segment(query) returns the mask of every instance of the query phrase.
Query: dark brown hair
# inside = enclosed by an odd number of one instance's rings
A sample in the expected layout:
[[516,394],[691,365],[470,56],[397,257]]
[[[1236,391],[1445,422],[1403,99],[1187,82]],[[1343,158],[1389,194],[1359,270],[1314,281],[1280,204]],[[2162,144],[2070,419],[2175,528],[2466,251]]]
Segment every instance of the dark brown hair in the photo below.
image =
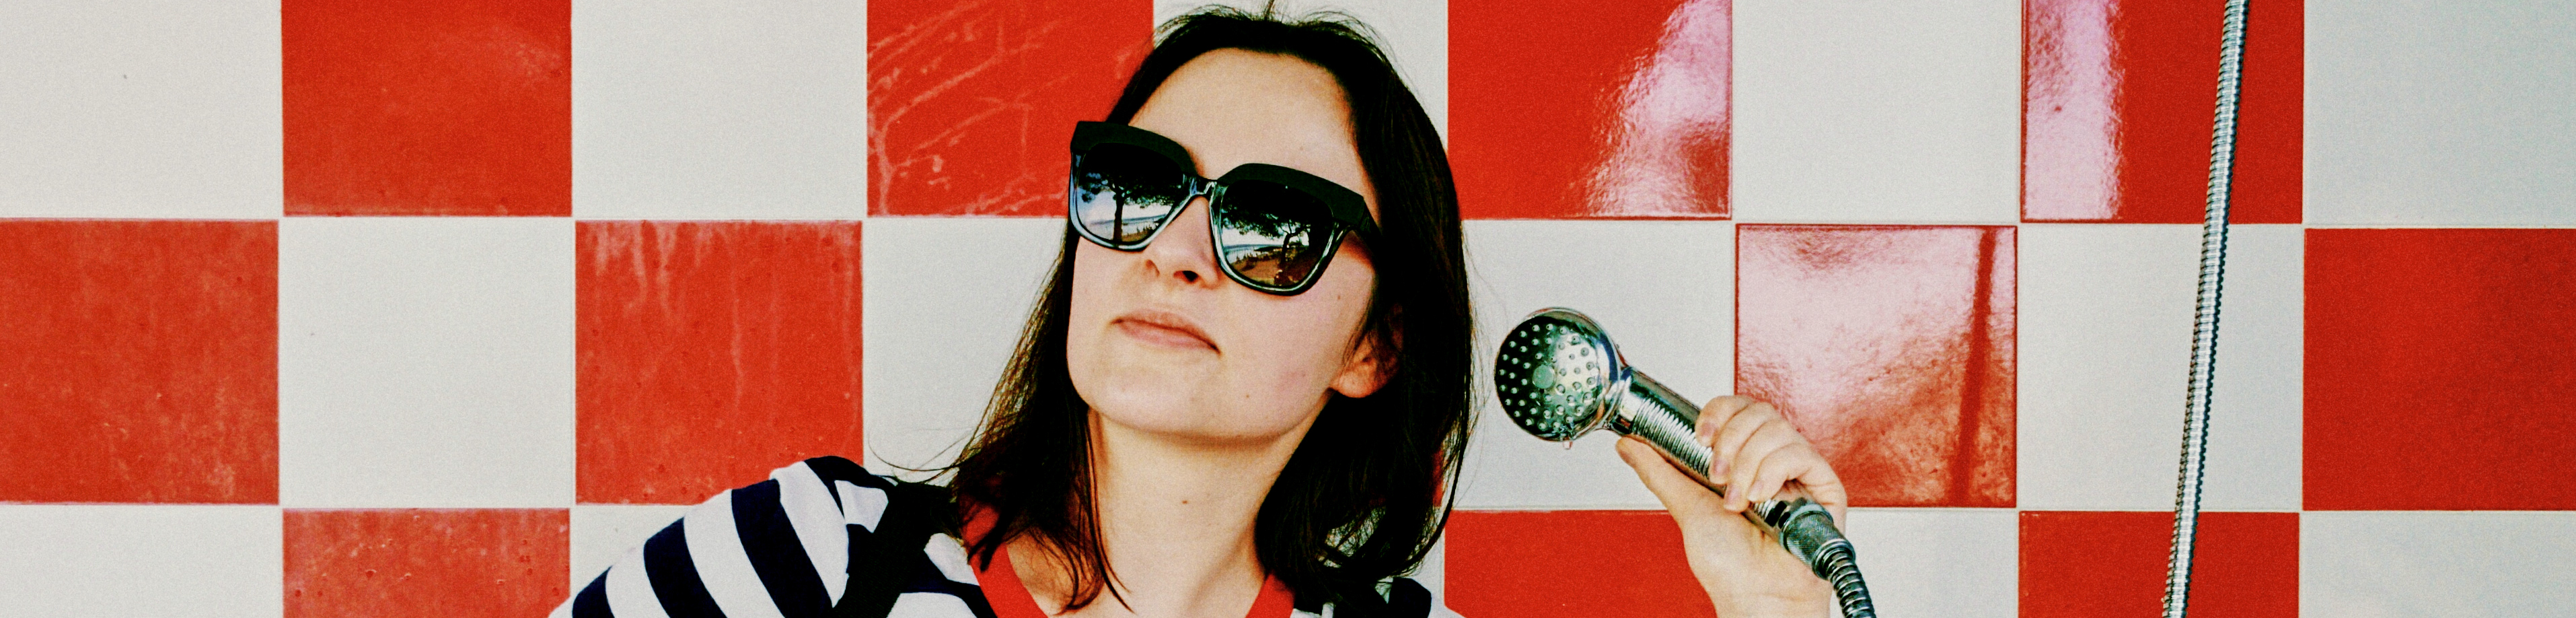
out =
[[[1367,398],[1332,396],[1291,457],[1257,512],[1254,535],[1260,565],[1295,592],[1300,606],[1339,601],[1417,566],[1441,531],[1473,418],[1471,318],[1456,194],[1439,134],[1362,24],[1336,13],[1284,21],[1268,9],[1256,12],[1211,7],[1164,23],[1161,40],[1135,71],[1105,120],[1126,123],[1170,75],[1194,57],[1221,48],[1287,55],[1323,68],[1335,77],[1348,102],[1358,155],[1376,195],[1381,233],[1366,242],[1378,276],[1363,330],[1395,359],[1388,382]],[[1003,545],[1025,534],[1039,540],[1072,575],[1069,609],[1087,606],[1104,589],[1119,597],[1100,537],[1091,480],[1089,410],[1070,382],[1065,351],[1076,236],[1068,226],[1052,270],[977,433],[950,469],[960,505],[991,512],[992,530],[969,541],[973,557],[987,566]]]

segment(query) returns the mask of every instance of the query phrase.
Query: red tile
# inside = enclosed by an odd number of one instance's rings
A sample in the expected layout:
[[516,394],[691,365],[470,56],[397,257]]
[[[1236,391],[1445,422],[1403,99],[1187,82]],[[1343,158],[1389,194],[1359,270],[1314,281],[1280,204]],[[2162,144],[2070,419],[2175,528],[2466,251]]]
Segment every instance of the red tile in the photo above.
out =
[[272,503],[277,500],[277,224],[268,221],[21,220],[0,220],[0,413],[8,426],[0,440],[0,502]]
[[1960,226],[1823,226],[1750,224],[1738,226],[1736,392],[1771,402],[1831,460],[1861,506],[2010,507],[2016,499],[2015,362],[2015,228]]
[[775,468],[811,456],[834,454],[857,458],[861,452],[861,313],[860,222],[628,222],[584,221],[577,226],[577,402],[578,500],[585,503],[695,504],[723,490],[758,481]]
[[[2151,618],[2161,613],[2173,526],[2172,512],[2023,512],[2020,518],[2020,615],[2024,618]],[[2188,610],[2191,616],[2213,618],[2293,618],[2298,615],[2299,514],[2292,513],[2203,512],[2198,518]]]
[[285,213],[295,215],[569,215],[571,188],[570,99],[570,1],[564,0],[282,0],[281,11]]
[[1731,0],[1659,0],[1607,3],[1572,0],[1514,0],[1500,3],[1450,4],[1450,153],[1463,215],[1472,218],[1727,217],[1731,50]]
[[[2025,114],[2024,219],[2034,221],[2088,221],[2146,223],[2199,223],[2203,216],[2225,0],[2141,1],[2103,0],[2033,0],[2025,4]],[[2304,14],[2301,0],[2253,4],[2248,13],[2230,220],[2237,223],[2299,223],[2302,218],[2302,170]]]
[[2314,510],[2576,510],[2576,347],[2576,229],[2314,229],[2307,231],[2304,392],[2304,508]]
[[1090,2],[1073,0],[969,1],[957,2],[868,2],[870,213],[881,215],[985,215],[1061,217],[1069,166],[1069,143],[1075,121],[1104,119],[1137,62],[1149,51],[1154,23],[1148,1]]
[[1445,529],[1444,604],[1463,615],[1544,618],[1595,618],[1601,616],[1703,618],[1714,614],[1714,606],[1689,569],[1675,522],[1663,511],[1457,511]]
[[492,616],[539,616],[553,609],[568,596],[568,511],[561,509],[431,509],[289,510],[283,513],[284,615],[290,618],[333,616],[418,617]]

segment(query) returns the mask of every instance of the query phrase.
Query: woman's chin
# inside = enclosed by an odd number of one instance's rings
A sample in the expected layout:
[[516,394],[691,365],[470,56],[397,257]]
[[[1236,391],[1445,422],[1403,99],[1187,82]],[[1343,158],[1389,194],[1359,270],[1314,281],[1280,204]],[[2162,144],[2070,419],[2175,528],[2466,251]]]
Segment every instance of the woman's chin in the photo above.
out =
[[1271,422],[1267,419],[1243,418],[1224,418],[1207,407],[1157,399],[1141,401],[1110,401],[1093,404],[1093,408],[1104,423],[1133,434],[1148,436],[1164,442],[1197,446],[1256,446],[1268,444],[1294,428],[1294,422]]
[[1206,413],[1194,410],[1192,406],[1171,397],[1169,392],[1156,392],[1125,389],[1112,389],[1098,398],[1085,394],[1085,399],[1104,422],[1135,431],[1150,433],[1188,433],[1200,430],[1212,421]]

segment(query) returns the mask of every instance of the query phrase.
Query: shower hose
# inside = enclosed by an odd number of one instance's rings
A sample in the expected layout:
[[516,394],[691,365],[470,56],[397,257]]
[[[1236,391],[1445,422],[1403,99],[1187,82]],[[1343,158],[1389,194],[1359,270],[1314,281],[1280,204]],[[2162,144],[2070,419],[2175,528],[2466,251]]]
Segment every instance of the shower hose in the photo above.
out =
[[2194,335],[2176,497],[2176,509],[2163,608],[2164,618],[2185,618],[2188,598],[2206,447],[2227,241],[2229,207],[2247,0],[2226,0],[2223,31],[2196,294]]

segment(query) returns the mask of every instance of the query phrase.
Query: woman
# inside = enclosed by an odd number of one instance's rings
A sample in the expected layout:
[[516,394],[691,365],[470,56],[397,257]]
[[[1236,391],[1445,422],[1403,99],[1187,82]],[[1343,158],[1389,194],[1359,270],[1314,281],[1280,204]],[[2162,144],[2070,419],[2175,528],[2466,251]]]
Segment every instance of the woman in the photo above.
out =
[[[1398,576],[1418,565],[1441,529],[1472,419],[1473,348],[1456,200],[1438,134],[1382,55],[1354,26],[1216,9],[1174,19],[1103,122],[1076,127],[1066,235],[1056,265],[980,431],[953,467],[949,488],[895,483],[833,457],[783,467],[770,481],[718,495],[586,586],[562,611],[590,615],[1126,616],[1448,615],[1421,587]],[[1618,450],[1679,522],[1692,569],[1724,616],[1816,616],[1828,609],[1826,587],[1735,513],[1795,480],[1840,516],[1844,493],[1828,466],[1767,404],[1721,397],[1703,410],[1701,438],[1715,444],[1732,492],[1722,497],[1680,473],[1642,444],[1624,440]]]

